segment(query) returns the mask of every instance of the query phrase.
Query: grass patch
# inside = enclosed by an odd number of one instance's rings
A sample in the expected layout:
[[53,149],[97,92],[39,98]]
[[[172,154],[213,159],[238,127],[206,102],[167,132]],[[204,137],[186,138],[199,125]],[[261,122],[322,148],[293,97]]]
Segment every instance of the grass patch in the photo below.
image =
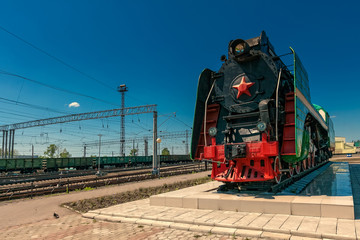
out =
[[139,200],[151,197],[150,196],[168,192],[201,184],[211,181],[211,178],[207,177],[203,177],[198,179],[190,180],[168,184],[166,184],[157,187],[141,188],[131,191],[124,192],[113,195],[81,200],[62,204],[75,210],[81,212],[88,212],[88,211],[111,206],[127,202]]
[[[95,189],[91,187],[86,187],[82,189],[77,189],[73,190],[76,192],[83,191],[90,191]],[[68,188],[67,191],[68,193]]]

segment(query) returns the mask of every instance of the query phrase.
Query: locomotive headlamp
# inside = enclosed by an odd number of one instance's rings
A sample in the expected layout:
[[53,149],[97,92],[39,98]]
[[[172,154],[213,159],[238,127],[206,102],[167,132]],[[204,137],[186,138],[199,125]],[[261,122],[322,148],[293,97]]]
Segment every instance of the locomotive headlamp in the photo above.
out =
[[229,49],[229,53],[232,55],[237,57],[242,55],[248,52],[249,50],[249,45],[245,41],[241,39],[238,39],[231,42],[230,41]]
[[216,127],[213,127],[209,128],[209,134],[211,137],[215,137],[217,133],[217,128]]
[[264,132],[265,131],[267,126],[265,122],[261,121],[257,124],[256,128],[257,126],[257,128],[260,132]]
[[239,43],[239,44],[235,46],[235,53],[236,55],[244,53],[245,49],[245,44],[243,43]]

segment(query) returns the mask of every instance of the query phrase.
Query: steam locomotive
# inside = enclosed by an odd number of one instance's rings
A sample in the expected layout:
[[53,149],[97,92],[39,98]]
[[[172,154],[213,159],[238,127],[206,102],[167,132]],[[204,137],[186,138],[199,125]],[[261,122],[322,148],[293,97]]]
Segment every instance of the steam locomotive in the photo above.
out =
[[217,72],[205,68],[199,77],[191,146],[191,159],[212,161],[212,178],[225,183],[239,185],[251,182],[271,182],[278,183],[286,177],[290,177],[329,159],[334,151],[335,139],[333,124],[328,113],[320,106],[311,103],[308,75],[298,56],[292,48],[289,54],[292,64],[286,65],[283,60],[284,56],[278,56],[265,33],[263,31],[260,36],[246,40],[240,39],[230,41],[228,48],[228,58],[224,54],[221,58],[222,66]]

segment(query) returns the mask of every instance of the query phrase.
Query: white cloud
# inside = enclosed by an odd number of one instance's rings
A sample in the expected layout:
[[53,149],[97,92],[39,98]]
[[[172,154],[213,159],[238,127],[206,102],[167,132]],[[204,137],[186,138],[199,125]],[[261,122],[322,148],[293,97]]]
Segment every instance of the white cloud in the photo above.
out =
[[73,102],[68,105],[69,108],[73,107],[78,108],[76,107],[80,107],[80,104],[77,102]]

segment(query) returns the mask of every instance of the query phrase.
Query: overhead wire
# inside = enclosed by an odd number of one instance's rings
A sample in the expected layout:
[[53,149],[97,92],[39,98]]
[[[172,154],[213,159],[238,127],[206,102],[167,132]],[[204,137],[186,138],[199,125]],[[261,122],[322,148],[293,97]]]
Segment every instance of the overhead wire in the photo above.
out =
[[23,38],[13,33],[1,26],[0,25],[0,29],[12,36],[23,42],[33,48],[44,54],[60,63],[69,68],[77,72],[86,77],[95,81],[103,86],[115,91],[117,90],[112,87],[90,75],[67,63],[59,58],[42,49],[41,48],[36,46]]
[[54,113],[68,114],[68,112],[64,112],[52,109],[52,108],[45,107],[38,105],[26,103],[18,101],[13,100],[11,99],[0,97],[0,101],[2,100],[7,102],[10,103],[17,105],[22,105],[28,107],[37,109],[42,110],[56,112]]
[[94,100],[99,101],[104,103],[109,104],[116,106],[120,106],[119,104],[113,103],[102,99],[84,94],[73,91],[58,87],[47,84],[39,81],[22,76],[18,74],[8,72],[1,69],[0,70],[0,74],[2,74],[16,77],[35,83],[41,85],[45,87],[59,91],[65,92],[71,94],[80,96],[88,98]]

